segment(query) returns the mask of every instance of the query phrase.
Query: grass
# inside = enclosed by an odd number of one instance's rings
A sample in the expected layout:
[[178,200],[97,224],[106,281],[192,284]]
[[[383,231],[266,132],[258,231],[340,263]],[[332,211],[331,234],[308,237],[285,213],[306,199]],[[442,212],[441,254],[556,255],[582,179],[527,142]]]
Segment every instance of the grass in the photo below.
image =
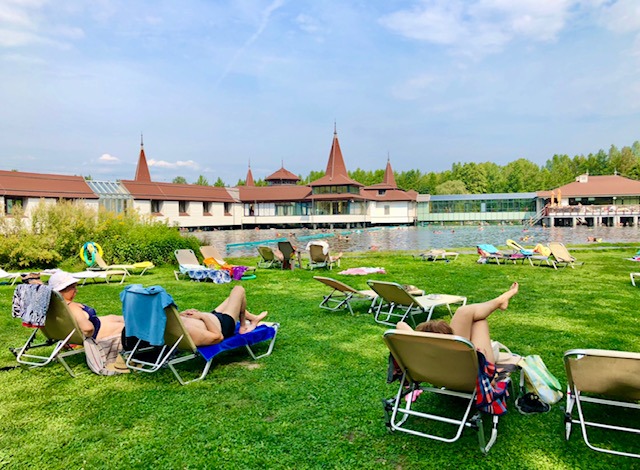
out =
[[[523,416],[509,403],[510,412],[501,419],[498,441],[486,457],[479,452],[475,433],[467,430],[458,442],[447,444],[399,433],[388,434],[384,425],[381,399],[394,395],[397,386],[386,384],[387,350],[381,339],[386,327],[374,323],[364,303],[353,317],[346,312],[328,312],[317,307],[326,288],[311,277],[326,272],[259,270],[257,280],[244,281],[251,310],[269,310],[269,320],[282,323],[273,355],[254,363],[242,351],[221,356],[204,381],[181,387],[168,369],[157,373],[102,377],[87,372],[73,379],[58,364],[36,369],[16,368],[0,372],[0,466],[6,468],[338,468],[632,468],[639,461],[588,451],[576,428],[570,442],[563,440],[563,401],[545,415]],[[585,266],[557,270],[525,265],[477,265],[475,255],[463,255],[452,263],[414,261],[409,253],[361,253],[345,255],[342,267],[384,266],[388,274],[365,277],[340,276],[335,269],[330,275],[358,288],[366,288],[365,279],[372,278],[416,285],[428,291],[466,295],[471,303],[495,297],[517,280],[522,288],[507,310],[491,316],[492,335],[521,355],[538,354],[564,385],[563,352],[573,348],[597,348],[639,351],[640,323],[637,316],[638,287],[632,287],[627,274],[637,266],[623,259],[629,252],[612,248],[605,251],[583,250],[576,253]],[[162,267],[130,282],[163,285],[181,308],[212,309],[228,292],[232,286],[174,280],[171,267]],[[29,332],[10,316],[12,286],[0,286],[0,306],[5,313],[0,320],[0,368],[15,365],[15,359],[6,347],[22,345]],[[79,289],[78,300],[95,307],[101,315],[121,311],[119,296],[122,285],[87,285]],[[600,435],[603,445],[622,445],[638,452],[638,437]],[[637,426],[638,413],[620,415],[621,422]],[[87,371],[82,355],[74,363],[76,371]],[[447,318],[446,308],[436,310],[434,318]],[[196,373],[198,364],[184,366]],[[233,260],[254,264],[256,259]]]

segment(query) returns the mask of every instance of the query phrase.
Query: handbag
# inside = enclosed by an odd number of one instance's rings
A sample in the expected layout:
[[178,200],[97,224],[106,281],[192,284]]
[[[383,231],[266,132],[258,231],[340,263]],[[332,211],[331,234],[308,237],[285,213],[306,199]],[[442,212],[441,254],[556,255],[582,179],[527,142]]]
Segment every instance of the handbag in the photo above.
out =
[[557,403],[563,397],[562,389],[559,381],[548,369],[539,355],[529,355],[522,359],[518,365],[520,366],[524,375],[525,388],[529,391],[537,394],[541,401],[550,405]]

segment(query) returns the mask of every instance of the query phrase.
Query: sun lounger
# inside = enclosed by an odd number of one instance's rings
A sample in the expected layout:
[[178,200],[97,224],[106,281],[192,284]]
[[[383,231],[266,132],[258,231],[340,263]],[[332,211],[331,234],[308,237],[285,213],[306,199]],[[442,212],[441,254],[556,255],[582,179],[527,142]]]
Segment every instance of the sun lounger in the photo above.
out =
[[273,251],[270,247],[266,246],[258,246],[257,248],[261,258],[257,265],[259,268],[263,268],[282,267],[282,263],[275,255]]
[[[50,299],[45,318],[44,326],[34,328],[30,336],[22,347],[10,348],[15,355],[18,363],[32,367],[42,367],[54,362],[59,362],[72,377],[76,376],[65,359],[84,352],[83,345],[84,338],[81,330],[66,303],[58,293],[47,289],[50,293]],[[42,288],[47,286],[24,285],[17,288]],[[45,352],[35,355],[35,350]],[[70,345],[76,345],[73,349]],[[39,336],[45,337],[40,340]]]
[[636,286],[635,277],[640,278],[640,273],[636,272],[632,272],[634,273],[630,273],[631,282],[633,286]]
[[10,282],[10,284],[14,286],[18,279],[21,279],[22,274],[20,273],[11,273],[6,271],[2,269],[0,269],[0,281],[5,282]]
[[[140,272],[141,277],[146,271],[155,267],[153,263],[149,261],[139,262],[131,264],[121,264],[111,265],[107,264],[97,250],[96,250],[94,254],[96,264],[100,270],[105,271],[118,270],[122,270],[126,271],[127,275],[130,275],[130,271]],[[89,270],[96,270],[94,267]]]
[[[164,331],[164,345],[156,349],[153,360],[148,359],[146,355],[149,351],[142,347],[142,340],[138,340],[132,350],[126,353],[126,364],[131,370],[150,373],[155,372],[164,366],[168,367],[179,381],[183,385],[204,379],[208,373],[214,358],[219,354],[225,351],[241,348],[245,348],[251,357],[255,360],[268,356],[272,353],[279,327],[279,323],[263,323],[257,326],[255,330],[245,334],[238,334],[239,323],[236,324],[236,334],[220,343],[209,346],[196,346],[184,324],[175,305],[171,304],[163,309],[166,320],[166,325]],[[189,380],[185,379],[176,366],[184,362],[193,360],[200,357],[204,362],[203,368],[198,377]],[[149,312],[138,302],[132,314],[139,315],[143,318],[151,316],[162,315],[162,312]],[[126,296],[139,296],[144,294],[126,291],[122,294],[123,304],[129,300]],[[267,350],[261,353],[257,352],[256,345],[267,342]],[[125,316],[125,331],[127,322],[132,320],[128,317],[127,309],[122,309]],[[141,302],[146,302],[148,296],[144,296]]]
[[415,295],[409,292],[402,285],[391,282],[370,280],[366,283],[378,294],[378,300],[376,304],[373,308],[374,312],[374,320],[378,323],[392,326],[396,324],[390,320],[394,317],[398,321],[409,321],[415,325],[414,315],[424,313],[426,313],[426,322],[430,319],[435,308],[439,306],[446,306],[451,314],[451,304],[459,303],[465,306],[467,297],[444,294],[435,294],[423,295]]
[[336,264],[340,266],[341,253],[334,257],[330,253],[328,244],[324,240],[315,241],[315,240],[308,243],[307,248],[309,252],[309,259],[308,268],[311,270],[321,268],[325,268],[332,269],[333,265]]
[[112,278],[119,278],[119,283],[123,284],[128,274],[127,270],[110,269],[106,271],[93,271],[89,270],[78,272],[70,273],[74,278],[78,279],[81,285],[85,285],[88,280],[91,280],[93,282],[97,282],[97,280],[103,280],[108,284]]
[[550,256],[545,256],[537,252],[532,249],[527,249],[523,247],[515,241],[509,238],[506,242],[507,246],[508,246],[514,250],[514,252],[512,256],[520,254],[524,265],[525,260],[529,262],[531,266],[534,266],[534,261],[538,261],[539,266],[544,262],[549,266],[551,266],[557,269],[556,265],[553,259],[550,258]]
[[551,255],[556,265],[563,265],[564,267],[569,266],[574,268],[576,264],[576,258],[571,255],[566,247],[563,243],[557,242],[551,242],[547,245],[551,251]]
[[354,315],[351,303],[354,301],[365,301],[373,303],[377,297],[376,291],[370,290],[358,290],[337,280],[330,278],[318,276],[314,276],[314,279],[326,285],[332,289],[330,295],[325,295],[319,307],[327,310],[336,311],[342,308],[348,309],[351,314]]
[[431,249],[431,250],[414,256],[414,257],[423,261],[436,261],[440,260],[448,262],[458,259],[459,253],[455,252],[450,252],[443,249]]
[[[402,374],[398,390],[394,398],[384,401],[386,423],[390,431],[398,431],[447,443],[455,442],[461,437],[464,429],[468,427],[477,430],[480,448],[485,454],[497,440],[499,416],[493,414],[491,434],[488,443],[485,439],[482,414],[474,409],[479,366],[477,351],[471,342],[459,336],[399,330],[390,330],[385,333],[383,338]],[[465,404],[461,417],[456,416],[444,406],[444,402],[440,400],[427,412],[422,408],[413,410],[416,397],[420,392],[426,395],[436,395],[461,399]],[[428,425],[434,422],[443,423],[455,426],[455,430],[452,435],[446,434],[442,425],[435,429]]]
[[477,251],[479,255],[478,263],[487,263],[491,261],[495,261],[499,265],[501,260],[506,263],[506,261],[513,261],[514,263],[518,260],[522,259],[524,257],[521,255],[508,255],[503,253],[499,250],[493,245],[489,244],[481,244],[477,246]]
[[[278,241],[278,250],[282,253],[284,258],[281,265],[283,269],[292,269],[296,266],[301,268],[301,257],[300,252],[296,250],[293,246],[290,241]],[[295,262],[297,257],[297,266]]]
[[[611,434],[606,444],[595,445],[590,439],[586,429],[593,428],[629,433],[640,436],[640,428],[623,426],[618,423],[592,421],[599,416],[594,408],[600,406],[623,408],[636,416],[640,415],[640,353],[592,349],[577,350],[569,350],[563,355],[568,384],[565,423],[565,438],[569,440],[572,424],[579,424],[585,444],[593,450],[628,457],[640,458],[640,454],[612,449]],[[574,415],[574,406],[577,412],[577,419]],[[589,410],[589,418],[586,417]]]
[[[205,266],[209,268],[219,269],[222,268],[229,268],[240,267],[240,265],[233,265],[227,262],[215,246],[211,245],[200,246],[200,251],[203,257]],[[255,267],[251,266],[241,266],[247,269],[243,271],[255,271]]]
[[174,253],[179,265],[179,270],[174,270],[174,275],[177,281],[181,276],[185,276],[192,280],[200,282],[210,280],[216,283],[222,283],[231,282],[231,275],[226,271],[208,268],[200,264],[193,250],[189,249],[178,249]]

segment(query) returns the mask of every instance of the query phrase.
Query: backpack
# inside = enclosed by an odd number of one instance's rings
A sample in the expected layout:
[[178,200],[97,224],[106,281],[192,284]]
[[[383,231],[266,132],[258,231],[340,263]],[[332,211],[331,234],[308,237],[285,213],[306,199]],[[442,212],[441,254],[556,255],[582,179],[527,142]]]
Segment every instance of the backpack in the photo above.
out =
[[524,375],[524,379],[526,389],[537,394],[541,401],[550,405],[557,403],[563,396],[561,385],[557,378],[551,374],[539,355],[529,355],[522,359],[518,364],[521,368]]

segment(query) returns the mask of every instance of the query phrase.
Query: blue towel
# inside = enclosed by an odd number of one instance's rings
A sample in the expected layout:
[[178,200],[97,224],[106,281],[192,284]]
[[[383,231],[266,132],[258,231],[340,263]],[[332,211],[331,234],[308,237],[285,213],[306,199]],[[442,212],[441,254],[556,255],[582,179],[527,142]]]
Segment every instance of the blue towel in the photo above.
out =
[[490,254],[495,254],[499,253],[499,251],[494,245],[490,244],[481,244],[477,246],[482,250]]
[[120,296],[122,303],[123,314],[127,336],[134,336],[140,339],[148,342],[152,345],[164,345],[164,335],[166,324],[166,316],[164,308],[170,305],[174,304],[173,298],[160,286],[152,286],[145,288],[140,284],[134,284],[128,286],[121,292]]
[[268,325],[258,325],[255,329],[248,333],[244,334],[238,334],[240,323],[236,323],[235,335],[214,345],[197,347],[197,349],[206,361],[207,361],[224,351],[240,348],[246,346],[255,344],[272,339],[276,334],[276,328]]

